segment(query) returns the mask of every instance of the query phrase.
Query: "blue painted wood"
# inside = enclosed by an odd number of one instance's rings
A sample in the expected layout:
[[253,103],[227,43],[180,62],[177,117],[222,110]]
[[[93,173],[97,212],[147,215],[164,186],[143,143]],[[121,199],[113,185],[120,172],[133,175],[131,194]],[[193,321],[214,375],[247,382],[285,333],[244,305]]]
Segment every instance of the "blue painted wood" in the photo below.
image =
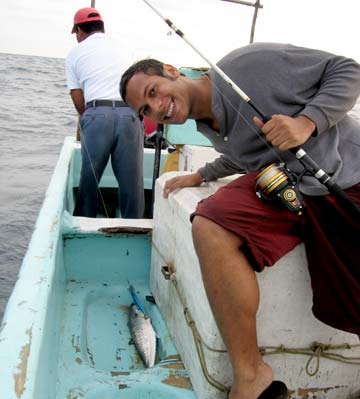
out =
[[[181,362],[163,319],[156,304],[144,301],[145,296],[152,294],[149,290],[149,278],[151,247],[151,233],[144,231],[138,234],[115,231],[103,232],[96,228],[96,218],[92,231],[82,229],[78,218],[71,216],[74,201],[72,194],[76,179],[72,174],[76,169],[74,162],[74,150],[76,146],[72,138],[67,138],[63,147],[38,217],[30,243],[21,267],[19,277],[7,305],[0,331],[0,398],[13,399],[100,399],[150,399],[196,399],[188,375]],[[128,281],[132,282],[150,317],[158,336],[158,353],[155,366],[149,369],[145,368],[134,346],[130,344],[130,334],[127,324],[129,307],[132,301],[128,288]]]

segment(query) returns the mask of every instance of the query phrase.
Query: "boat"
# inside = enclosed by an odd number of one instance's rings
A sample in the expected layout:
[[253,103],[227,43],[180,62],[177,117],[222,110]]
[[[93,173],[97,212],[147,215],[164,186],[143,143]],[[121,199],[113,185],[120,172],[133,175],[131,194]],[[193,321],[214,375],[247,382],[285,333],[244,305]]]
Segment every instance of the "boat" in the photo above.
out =
[[[191,238],[189,216],[200,199],[207,197],[236,176],[205,184],[201,187],[178,190],[166,201],[161,194],[166,179],[174,174],[190,173],[218,155],[205,138],[197,134],[193,120],[181,126],[170,127],[166,134],[178,157],[178,170],[162,175],[153,183],[155,150],[144,148],[144,184],[148,199],[153,197],[151,190],[155,188],[154,216],[141,219],[122,219],[115,205],[111,205],[117,183],[108,164],[100,183],[107,209],[113,209],[105,219],[100,208],[98,218],[73,217],[73,213],[81,164],[80,145],[73,137],[66,137],[53,174],[13,291],[9,299],[0,329],[0,397],[5,399],[151,399],[224,399],[231,384],[231,366],[207,300]],[[259,280],[263,297],[267,298],[260,306],[258,320],[261,349],[279,378],[283,377],[290,388],[292,399],[354,399],[360,397],[359,345],[357,337],[328,327],[315,320],[311,313],[311,294],[303,247],[301,245],[281,260],[281,264],[272,272],[260,273]],[[156,359],[153,367],[146,367],[133,343],[129,326],[129,310],[133,302],[128,286],[133,287],[151,321],[157,337]],[[169,151],[161,150],[160,163],[162,169]],[[277,283],[281,288],[281,295],[270,295]],[[309,348],[309,343],[316,341],[326,347]],[[283,272],[289,262],[295,265],[287,274]]]
[[[37,219],[33,233],[21,266],[18,278],[7,304],[0,329],[0,397],[9,399],[106,398],[173,398],[196,399],[190,380],[157,305],[151,301],[150,280],[151,243],[152,221],[151,217],[153,178],[157,168],[163,168],[168,151],[163,149],[159,154],[149,145],[144,147],[144,184],[146,204],[144,219],[122,219],[117,204],[117,183],[109,161],[99,184],[106,211],[99,205],[97,218],[74,217],[73,213],[80,178],[81,162],[81,144],[75,137],[66,137]],[[150,318],[157,337],[156,360],[154,367],[146,368],[132,340],[129,324],[129,312],[133,299],[129,292],[130,283]]]
[[[72,216],[81,160],[79,143],[73,137],[66,137],[35,226],[32,237],[21,267],[19,276],[6,308],[0,332],[0,397],[9,399],[76,398],[195,398],[188,375],[182,364],[157,305],[146,300],[146,296],[150,296],[149,283],[152,219],[84,218]],[[144,366],[131,339],[128,323],[128,314],[132,299],[128,289],[130,281],[151,319],[157,335],[157,355],[155,367],[149,368]],[[145,189],[151,188],[154,150],[145,149],[144,166],[145,176]],[[109,165],[99,186],[107,188],[117,187]]]

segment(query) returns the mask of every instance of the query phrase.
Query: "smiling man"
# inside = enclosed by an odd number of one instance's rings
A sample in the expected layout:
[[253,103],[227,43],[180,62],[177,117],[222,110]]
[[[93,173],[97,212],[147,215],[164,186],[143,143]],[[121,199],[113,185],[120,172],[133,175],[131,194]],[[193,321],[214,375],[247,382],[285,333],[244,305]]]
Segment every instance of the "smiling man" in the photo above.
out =
[[[126,96],[128,105],[140,115],[144,115],[158,123],[175,124],[183,124],[188,119],[199,119],[204,120],[217,130],[218,126],[211,108],[211,82],[208,76],[205,75],[197,79],[191,79],[181,74],[178,69],[168,64],[164,64],[159,61],[152,59],[146,59],[136,64],[129,68],[120,83],[120,90],[123,96]],[[200,173],[195,173],[190,175],[173,178],[166,183],[164,195],[167,197],[170,192],[177,188],[201,185],[204,179]]]
[[220,189],[212,196],[200,202],[191,217],[193,240],[201,268],[204,285],[215,318],[230,357],[234,376],[229,399],[284,399],[289,395],[285,384],[279,381],[274,382],[272,368],[262,360],[257,344],[256,315],[259,303],[259,290],[255,273],[275,264],[278,260],[301,242],[305,244],[313,291],[313,313],[317,318],[330,326],[360,335],[360,267],[359,224],[314,176],[302,175],[299,187],[305,203],[305,211],[302,216],[290,211],[279,200],[265,201],[255,195],[256,177],[261,169],[273,163],[283,162],[296,174],[303,172],[301,165],[288,149],[300,146],[331,175],[333,179],[355,203],[360,204],[360,124],[348,114],[360,94],[360,65],[351,59],[322,51],[283,44],[257,43],[233,51],[220,60],[218,66],[272,118],[264,124],[255,113],[212,68],[197,80],[183,76],[172,66],[152,59],[142,60],[128,68],[121,79],[120,88],[122,97],[139,115],[145,115],[159,123],[182,124],[189,118],[195,119],[198,130],[208,138],[222,156],[189,175],[176,177],[167,181],[164,190],[165,197],[178,188],[193,186],[246,170],[246,174]]
[[[168,64],[163,64],[159,63],[159,67],[166,79],[162,79],[162,76],[154,75],[150,75],[143,73],[136,73],[132,79],[128,82],[126,92],[130,93],[128,103],[134,109],[141,115],[145,115],[151,119],[159,123],[176,124],[183,124],[188,118],[205,119],[213,118],[211,110],[211,84],[208,78],[204,76],[197,79],[190,79],[184,76],[174,67]],[[154,61],[148,61],[154,63]]]

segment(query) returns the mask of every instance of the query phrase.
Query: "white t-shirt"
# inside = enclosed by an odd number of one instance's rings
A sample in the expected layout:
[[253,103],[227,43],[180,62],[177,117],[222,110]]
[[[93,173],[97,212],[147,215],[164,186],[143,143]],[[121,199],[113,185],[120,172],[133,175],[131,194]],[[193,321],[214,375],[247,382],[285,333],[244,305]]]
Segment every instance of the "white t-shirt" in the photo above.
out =
[[124,49],[120,48],[119,44],[102,33],[94,33],[81,42],[74,48],[69,53],[66,59],[66,70],[67,86],[69,90],[82,88],[86,103],[95,99],[100,99],[121,100],[119,89],[119,85],[121,76],[132,63],[130,57]]

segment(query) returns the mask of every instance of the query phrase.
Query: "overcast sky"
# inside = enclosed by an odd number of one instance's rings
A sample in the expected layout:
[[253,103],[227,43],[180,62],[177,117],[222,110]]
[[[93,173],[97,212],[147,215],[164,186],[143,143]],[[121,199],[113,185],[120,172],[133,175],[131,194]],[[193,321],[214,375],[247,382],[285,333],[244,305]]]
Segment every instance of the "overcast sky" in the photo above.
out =
[[[263,8],[259,10],[255,33],[255,41],[289,42],[294,44],[323,49],[355,58],[360,62],[359,25],[358,0],[262,0]],[[0,52],[25,54],[65,58],[67,53],[76,43],[75,36],[70,34],[74,13],[81,7],[90,6],[91,1],[77,0],[68,1],[54,0],[14,0],[8,1],[2,0],[1,10],[2,14],[0,29]],[[233,49],[249,43],[253,8],[220,0],[150,0],[154,6],[174,23],[199,50],[214,62]],[[96,0],[96,6],[103,16],[107,33],[117,37],[125,50],[130,51],[132,59],[136,60],[150,56],[178,66],[208,66],[200,56],[175,34],[169,34],[170,28],[141,0]]]

